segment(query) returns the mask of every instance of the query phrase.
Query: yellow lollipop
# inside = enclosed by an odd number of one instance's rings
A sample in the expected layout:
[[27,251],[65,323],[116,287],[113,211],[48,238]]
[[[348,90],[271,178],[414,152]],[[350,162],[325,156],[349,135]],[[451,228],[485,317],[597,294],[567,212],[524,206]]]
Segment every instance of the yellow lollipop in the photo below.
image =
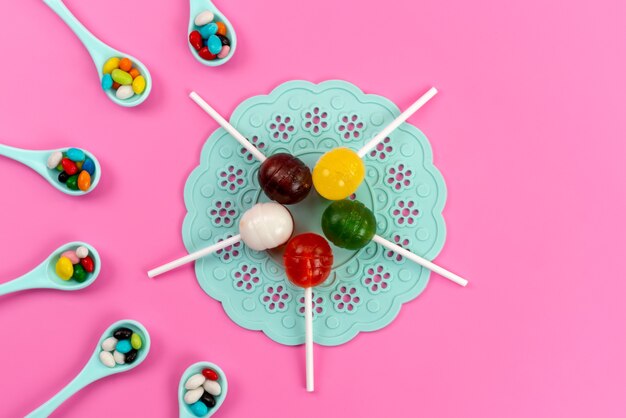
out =
[[348,197],[357,190],[365,175],[365,169],[362,158],[366,155],[437,93],[436,89],[432,87],[373,138],[363,145],[361,149],[356,152],[344,147],[331,150],[320,157],[312,173],[314,187],[320,195],[329,200],[340,200]]
[[318,193],[325,198],[331,200],[338,200],[346,198],[356,191],[363,180],[365,175],[365,166],[360,156],[354,151],[345,147],[341,147],[332,150],[321,156],[313,170],[312,175],[314,186]]

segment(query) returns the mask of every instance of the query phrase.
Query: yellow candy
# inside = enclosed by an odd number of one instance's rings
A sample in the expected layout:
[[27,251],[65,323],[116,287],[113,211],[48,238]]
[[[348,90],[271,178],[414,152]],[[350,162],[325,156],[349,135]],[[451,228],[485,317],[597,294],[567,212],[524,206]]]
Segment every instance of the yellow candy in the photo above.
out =
[[56,264],[56,272],[59,277],[64,280],[69,280],[72,276],[74,271],[72,263],[69,258],[65,257],[60,257]]
[[110,74],[114,69],[118,69],[119,67],[120,59],[116,57],[113,57],[108,60],[105,63],[103,67],[103,74]]
[[133,333],[131,337],[131,345],[133,349],[139,350],[142,346],[142,342],[141,338],[138,334],[134,333]]
[[140,94],[145,90],[146,86],[146,81],[144,77],[140,75],[135,78],[134,79],[132,83],[132,87],[135,94]]
[[322,155],[315,166],[312,174],[314,186],[318,193],[325,198],[331,200],[340,200],[346,198],[356,191],[363,180],[365,175],[365,167],[361,158],[353,151],[345,147],[341,147],[332,150]]

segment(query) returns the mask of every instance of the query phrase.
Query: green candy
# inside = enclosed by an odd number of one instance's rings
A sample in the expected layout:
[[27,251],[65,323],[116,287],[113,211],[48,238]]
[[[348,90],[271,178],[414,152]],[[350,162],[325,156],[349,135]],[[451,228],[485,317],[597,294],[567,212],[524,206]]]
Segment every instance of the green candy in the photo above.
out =
[[326,238],[332,242],[336,246],[352,250],[357,250],[363,247],[369,243],[376,232],[376,220],[374,214],[362,203],[358,201],[344,200],[340,200],[332,203],[324,212],[322,216],[322,228]]
[[111,74],[113,80],[121,85],[131,85],[133,81],[133,80],[132,76],[128,73],[122,70],[118,69],[114,69]]
[[130,340],[132,348],[139,350],[142,346],[142,342],[141,338],[138,334],[134,333],[133,333]]
[[75,280],[80,283],[84,282],[85,281],[87,277],[87,273],[85,269],[83,268],[81,264],[77,264],[73,266],[74,270],[73,274],[71,278]]
[[78,178],[78,175],[74,175],[72,176],[71,176],[67,179],[66,184],[67,187],[72,190],[78,190],[78,186],[77,182]]

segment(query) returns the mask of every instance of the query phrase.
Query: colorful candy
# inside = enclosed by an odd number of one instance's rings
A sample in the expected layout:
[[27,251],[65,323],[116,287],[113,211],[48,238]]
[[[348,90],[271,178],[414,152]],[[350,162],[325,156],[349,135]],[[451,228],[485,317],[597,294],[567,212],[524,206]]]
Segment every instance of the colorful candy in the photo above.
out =
[[287,244],[283,257],[286,274],[289,280],[297,286],[305,288],[317,286],[323,282],[329,275],[331,271],[333,263],[333,256],[331,248],[327,241],[319,235],[312,233],[305,233],[293,237]]
[[321,156],[313,170],[312,176],[314,185],[318,193],[325,198],[331,200],[340,200],[346,198],[356,191],[363,180],[365,175],[365,167],[363,162],[356,152],[344,147],[340,147],[332,150]]
[[208,414],[209,410],[216,405],[216,397],[220,396],[222,392],[221,386],[219,382],[219,376],[214,370],[206,368],[199,373],[193,375],[188,378],[184,385],[185,391],[183,395],[184,402],[188,405],[191,412],[198,417],[202,417]]
[[358,250],[368,244],[376,233],[376,220],[372,211],[359,201],[343,200],[333,202],[327,207],[322,216],[322,229],[326,238],[338,247],[354,250]]
[[134,67],[132,61],[125,57],[121,58],[113,57],[106,62],[103,67],[103,76],[101,82],[103,90],[114,90],[117,98],[121,100],[125,100],[137,95],[142,94],[145,90],[147,86],[147,80],[141,74],[138,68]]
[[230,40],[227,36],[227,27],[222,21],[214,22],[215,15],[210,11],[207,10],[200,13],[195,17],[194,22],[195,28],[189,33],[189,41],[191,45],[201,58],[205,60],[209,60],[222,59],[227,57],[231,51]]
[[309,193],[313,185],[311,173],[310,169],[299,159],[287,153],[278,153],[267,158],[261,165],[258,175],[259,184],[267,196],[271,199],[282,204],[294,204],[303,200]]
[[101,351],[99,354],[100,361],[107,367],[112,368],[118,365],[131,364],[135,361],[142,346],[142,340],[140,335],[125,327],[120,327],[114,331],[112,336],[105,339],[101,344]]
[[91,187],[96,168],[93,160],[87,156],[83,150],[76,148],[69,148],[66,152],[56,151],[51,153],[46,163],[47,167],[52,170],[59,170],[58,181],[65,184],[70,190],[80,190],[86,193]]
[[87,248],[82,246],[80,246],[73,250],[67,250],[60,255],[55,265],[55,271],[58,277],[66,281],[72,279],[79,283],[84,282],[94,270],[94,261],[89,255]]

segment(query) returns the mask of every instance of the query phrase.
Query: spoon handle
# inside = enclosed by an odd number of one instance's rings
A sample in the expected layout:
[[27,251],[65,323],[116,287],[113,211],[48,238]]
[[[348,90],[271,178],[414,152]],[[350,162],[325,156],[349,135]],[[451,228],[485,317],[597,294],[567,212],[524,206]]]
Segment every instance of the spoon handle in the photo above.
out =
[[92,56],[95,62],[96,59],[103,60],[107,58],[108,46],[101,41],[86,28],[70,11],[61,0],[43,0],[43,2],[51,8],[67,25],[77,36]]
[[31,412],[26,418],[42,418],[47,417],[65,401],[77,392],[98,378],[90,378],[86,372],[85,374],[86,367],[68,384],[60,391],[49,400],[38,408]]
[[38,151],[28,150],[22,149],[0,144],[0,155],[1,155],[19,162],[27,166],[28,166],[42,175],[46,175],[46,170],[47,168],[44,163],[38,161],[38,154],[42,151]]

